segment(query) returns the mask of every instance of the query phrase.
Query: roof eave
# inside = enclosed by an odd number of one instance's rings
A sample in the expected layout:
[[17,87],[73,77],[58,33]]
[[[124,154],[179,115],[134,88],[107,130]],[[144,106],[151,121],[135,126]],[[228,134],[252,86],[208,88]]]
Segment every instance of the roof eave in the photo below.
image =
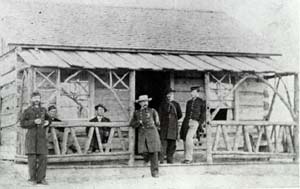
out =
[[17,43],[8,43],[8,46],[13,47],[29,48],[40,49],[46,49],[67,50],[75,50],[94,51],[115,52],[139,53],[151,53],[156,54],[154,53],[165,54],[177,54],[202,55],[223,56],[237,56],[258,57],[265,57],[278,56],[282,56],[282,54],[278,53],[260,53],[238,52],[228,52],[206,51],[197,51],[183,50],[161,49],[154,49],[132,48],[121,48],[107,47],[85,46],[75,46],[61,45],[43,44],[39,44]]

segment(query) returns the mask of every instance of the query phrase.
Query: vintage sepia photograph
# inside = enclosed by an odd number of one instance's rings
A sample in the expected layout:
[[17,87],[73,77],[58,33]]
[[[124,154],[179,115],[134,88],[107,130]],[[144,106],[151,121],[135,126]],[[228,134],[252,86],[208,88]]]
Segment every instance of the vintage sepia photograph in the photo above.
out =
[[54,189],[168,189],[237,188],[299,188],[299,66],[300,44],[300,1],[294,0],[91,0],[0,0],[0,189],[46,188]]

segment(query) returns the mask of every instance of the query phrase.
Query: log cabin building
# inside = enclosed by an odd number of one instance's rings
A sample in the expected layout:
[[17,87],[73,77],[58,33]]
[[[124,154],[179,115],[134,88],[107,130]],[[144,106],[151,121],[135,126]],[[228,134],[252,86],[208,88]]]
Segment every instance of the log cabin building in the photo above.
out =
[[[0,21],[4,26],[1,32],[0,83],[0,158],[18,161],[26,161],[24,153],[24,142],[25,130],[19,127],[19,115],[29,105],[31,92],[37,90],[41,92],[43,106],[56,105],[59,117],[64,122],[51,124],[50,130],[54,143],[54,154],[49,154],[49,162],[70,162],[112,160],[127,160],[132,166],[135,155],[135,131],[129,127],[128,122],[136,107],[134,101],[138,95],[147,94],[154,99],[149,105],[157,109],[167,88],[172,86],[177,92],[174,97],[179,101],[184,114],[186,101],[190,98],[190,86],[200,85],[202,96],[207,102],[206,116],[205,143],[202,147],[205,151],[207,163],[213,163],[214,159],[219,157],[246,158],[257,157],[298,159],[299,134],[299,80],[297,71],[288,69],[275,58],[281,54],[271,49],[266,42],[223,12],[199,10],[176,10],[141,8],[107,7],[92,5],[44,3],[18,3],[6,6],[12,11]],[[273,122],[270,118],[276,98],[283,102],[293,121]],[[113,122],[107,123],[89,123],[88,120],[94,116],[94,106],[99,103],[103,104],[110,110],[105,114]],[[290,91],[286,89],[286,94],[281,94],[278,90],[278,84],[286,86],[281,78],[286,76],[294,76],[294,100],[290,96]],[[112,127],[107,145],[100,143],[99,127]],[[87,153],[94,132],[96,133],[99,145],[99,153]],[[67,153],[66,145],[68,137],[73,138],[77,153],[73,154]],[[56,127],[64,128],[63,145],[58,144]],[[87,136],[84,131],[87,126],[92,127]],[[270,79],[277,81],[274,86]],[[267,147],[262,150],[263,142]]]

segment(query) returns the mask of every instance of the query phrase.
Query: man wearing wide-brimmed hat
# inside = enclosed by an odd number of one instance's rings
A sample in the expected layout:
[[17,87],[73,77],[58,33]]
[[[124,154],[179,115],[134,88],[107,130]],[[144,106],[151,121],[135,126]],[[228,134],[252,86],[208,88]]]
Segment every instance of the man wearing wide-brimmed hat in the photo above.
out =
[[[106,117],[105,117],[104,113],[107,112],[107,108],[102,104],[99,104],[95,106],[96,116],[90,120],[88,121],[93,122],[110,122],[110,119]],[[111,128],[109,127],[100,127],[99,129],[99,133],[101,138],[102,145],[103,144],[107,143],[110,133]],[[100,152],[100,151],[97,140],[96,132],[94,132],[92,137],[90,147],[88,151],[88,153],[95,152]],[[86,130],[87,135],[89,132],[90,127],[87,127]]]
[[133,128],[138,128],[138,153],[143,154],[146,162],[150,160],[151,168],[150,167],[152,177],[158,177],[158,153],[161,149],[161,145],[159,137],[158,130],[160,123],[158,114],[156,110],[148,107],[149,101],[153,100],[147,96],[149,95],[141,95],[136,101],[141,107],[140,109],[135,111],[133,117],[130,122],[130,126],[135,127]]
[[200,98],[200,86],[194,86],[192,87],[191,88],[191,93],[192,99],[189,100],[186,105],[185,118],[184,118],[180,134],[181,139],[183,139],[184,143],[184,155],[185,159],[181,162],[187,164],[188,164],[192,163],[193,159],[193,149],[194,147],[193,138],[195,135],[200,124],[201,126],[205,120],[205,102],[204,100]]
[[176,150],[176,141],[178,137],[178,121],[182,116],[182,112],[179,103],[174,100],[174,96],[175,90],[171,88],[169,88],[166,92],[165,94],[166,96],[159,108],[160,124],[161,122],[160,129],[160,136],[162,145],[162,149],[160,155],[160,162],[164,164],[164,157],[166,153],[167,159],[167,163],[173,163],[173,157]]

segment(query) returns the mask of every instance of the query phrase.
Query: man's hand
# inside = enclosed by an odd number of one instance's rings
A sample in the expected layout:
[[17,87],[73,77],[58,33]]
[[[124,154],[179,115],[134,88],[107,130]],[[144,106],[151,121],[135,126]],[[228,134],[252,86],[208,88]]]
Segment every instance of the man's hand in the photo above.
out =
[[41,124],[42,122],[42,120],[38,118],[39,119],[35,119],[34,122],[36,124]]
[[45,127],[49,126],[49,121],[47,120],[46,119],[43,125]]

